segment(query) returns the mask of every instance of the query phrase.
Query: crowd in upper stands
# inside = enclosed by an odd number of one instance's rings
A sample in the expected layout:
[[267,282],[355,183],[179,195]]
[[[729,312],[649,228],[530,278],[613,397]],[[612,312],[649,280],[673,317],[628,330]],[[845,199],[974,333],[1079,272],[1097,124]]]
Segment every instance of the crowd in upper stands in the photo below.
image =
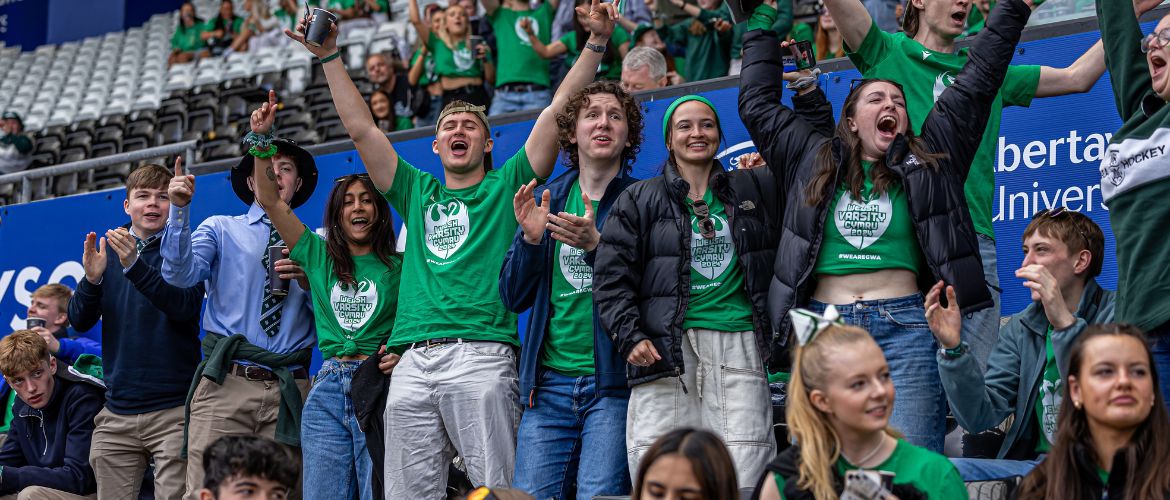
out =
[[[229,174],[242,211],[192,221],[201,199],[182,163],[141,165],[126,178],[123,226],[84,235],[79,285],[48,284],[33,292],[26,327],[0,339],[0,494],[2,499],[136,498],[148,484],[156,498],[458,498],[740,498],[963,498],[985,483],[1021,498],[1169,498],[1170,279],[1160,270],[1170,251],[1156,224],[1170,218],[1170,168],[1160,150],[1170,118],[1170,14],[1145,36],[1137,20],[1161,2],[1096,0],[1102,38],[1067,68],[1010,64],[1037,0],[986,2],[825,0],[816,25],[815,54],[848,56],[862,73],[836,112],[819,86],[816,68],[788,68],[783,57],[798,45],[788,0],[764,0],[734,24],[727,2],[671,0],[683,21],[666,23],[655,2],[498,3],[458,3],[408,8],[420,42],[411,55],[373,53],[360,86],[340,58],[339,33],[390,13],[385,1],[333,0],[325,6],[339,16],[320,41],[305,40],[312,21],[288,1],[277,11],[250,0],[241,19],[227,0],[215,18],[199,24],[189,3],[182,7],[172,63],[286,42],[318,59],[337,116],[365,165],[365,171],[322,182],[312,153],[277,132],[280,96],[270,88],[239,139],[246,148]],[[1036,212],[1022,235],[1023,262],[999,262],[990,214],[995,148],[1003,107],[1089,90],[1107,70],[1122,119],[1099,170],[1117,250],[1106,253],[1106,232],[1087,216],[1060,206]],[[671,101],[660,124],[647,124],[633,91],[740,73],[738,112],[759,152],[737,158],[730,170],[718,156],[726,118],[701,94]],[[521,148],[493,169],[492,113],[540,111]],[[442,178],[417,168],[397,151],[387,131],[431,125]],[[943,456],[948,414],[972,436],[1002,431],[994,452]],[[1032,302],[1001,325],[999,265],[1009,265]],[[662,140],[669,155],[657,176],[639,180],[632,175],[644,140]],[[320,235],[295,211],[319,188],[329,191]],[[0,145],[22,154],[20,116],[5,115]],[[1107,260],[1119,269],[1116,293],[1096,282]],[[956,51],[955,40],[977,31],[972,47]],[[518,314],[528,311],[525,335],[518,335]],[[566,55],[562,76],[548,60]],[[325,362],[310,373],[315,349]],[[569,168],[552,178],[558,158]]]

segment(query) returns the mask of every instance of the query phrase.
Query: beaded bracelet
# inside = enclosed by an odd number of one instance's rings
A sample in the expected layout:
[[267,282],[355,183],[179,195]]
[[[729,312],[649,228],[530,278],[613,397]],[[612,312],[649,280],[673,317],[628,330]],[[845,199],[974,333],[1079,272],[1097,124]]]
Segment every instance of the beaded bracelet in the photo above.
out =
[[335,59],[339,58],[341,54],[341,50],[339,50],[333,54],[320,59],[320,64],[325,64]]
[[265,159],[273,157],[277,153],[278,149],[276,145],[272,144],[267,148],[261,149],[257,146],[253,146],[249,148],[248,153],[257,158]]
[[271,143],[275,136],[270,132],[266,134],[262,134],[250,131],[242,140],[243,144],[252,146],[256,146],[263,150],[268,149]]

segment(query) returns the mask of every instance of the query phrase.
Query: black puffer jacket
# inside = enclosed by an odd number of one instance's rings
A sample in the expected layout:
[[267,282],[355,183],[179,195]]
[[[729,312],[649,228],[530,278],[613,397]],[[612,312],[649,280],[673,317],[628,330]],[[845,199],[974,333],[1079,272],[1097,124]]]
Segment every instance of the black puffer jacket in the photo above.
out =
[[[919,286],[926,291],[938,279],[954,286],[963,313],[970,313],[993,305],[985,284],[976,236],[962,189],[997,93],[1030,10],[1021,0],[1000,1],[954,84],[943,93],[924,122],[921,137],[928,151],[946,154],[938,162],[937,169],[929,167],[908,151],[907,138],[899,135],[888,149],[885,161],[904,186],[918,240],[930,272],[919,273]],[[753,30],[745,35],[739,106],[741,118],[775,178],[774,192],[763,195],[787,198],[769,298],[769,316],[778,338],[772,356],[773,368],[782,368],[787,339],[793,328],[787,314],[790,309],[807,305],[816,284],[812,272],[820,250],[828,206],[834,192],[845,173],[846,157],[840,140],[819,132],[796,116],[794,112],[781,104],[782,68],[779,42],[773,33]],[[829,142],[837,162],[836,179],[826,184],[824,200],[816,206],[806,204],[805,187],[818,171],[817,152]]]
[[[680,376],[683,372],[681,341],[690,288],[690,269],[691,221],[685,202],[690,185],[679,176],[674,166],[668,163],[662,175],[632,184],[616,201],[603,228],[594,263],[594,298],[603,327],[614,340],[624,360],[641,340],[650,340],[663,359],[649,367],[625,365],[630,387],[666,376]],[[754,329],[762,357],[769,353],[771,330],[767,320],[767,288],[776,246],[777,222],[770,221],[759,195],[758,176],[747,171],[726,172],[715,160],[709,179],[710,190],[725,206],[734,244],[745,276],[744,285],[752,304]]]

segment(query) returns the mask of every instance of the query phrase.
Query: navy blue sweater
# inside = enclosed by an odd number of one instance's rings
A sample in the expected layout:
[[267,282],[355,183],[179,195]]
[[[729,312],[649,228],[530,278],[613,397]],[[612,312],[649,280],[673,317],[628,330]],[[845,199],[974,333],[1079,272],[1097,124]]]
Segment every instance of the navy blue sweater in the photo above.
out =
[[[532,245],[523,240],[523,229],[518,229],[513,242],[506,255],[500,276],[499,287],[502,301],[507,309],[519,313],[531,307],[527,332],[523,339],[519,372],[520,396],[524,405],[534,405],[541,356],[551,314],[551,293],[552,273],[556,271],[554,251],[556,242],[546,232],[540,244]],[[602,397],[628,397],[629,391],[625,370],[626,362],[620,355],[609,336],[604,332],[594,307],[594,356],[597,393]],[[565,173],[535,190],[534,195],[538,203],[546,189],[550,192],[550,213],[558,213],[564,210],[568,196],[579,175],[578,169],[570,169]],[[594,222],[600,231],[614,201],[626,188],[638,180],[622,172],[610,182],[598,206]],[[591,265],[594,253],[590,252],[585,255],[586,262]]]
[[83,277],[69,304],[69,321],[79,331],[87,331],[102,319],[103,365],[105,381],[108,388],[107,407],[113,413],[124,415],[142,414],[184,405],[196,367],[201,358],[198,321],[204,295],[204,284],[189,288],[176,287],[165,282],[160,273],[159,238],[145,247],[134,264],[125,274],[115,251],[109,248],[107,267],[100,284],[95,286]]
[[96,492],[95,476],[88,460],[95,417],[102,407],[103,389],[97,380],[71,373],[68,365],[58,362],[54,388],[48,404],[40,410],[32,409],[18,397],[13,404],[13,421],[6,440],[0,451],[0,465],[4,466],[0,480],[0,494],[13,494],[31,486],[42,486],[79,495],[88,495]]

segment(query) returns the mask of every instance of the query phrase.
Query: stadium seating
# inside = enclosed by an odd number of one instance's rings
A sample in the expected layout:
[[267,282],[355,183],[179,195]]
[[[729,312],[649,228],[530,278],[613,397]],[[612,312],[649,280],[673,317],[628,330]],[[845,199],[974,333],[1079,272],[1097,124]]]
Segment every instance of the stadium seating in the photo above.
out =
[[[19,112],[36,143],[34,168],[105,156],[199,138],[196,162],[219,160],[242,154],[226,131],[237,133],[246,123],[249,112],[265,100],[265,89],[277,89],[282,103],[277,124],[281,134],[303,143],[343,140],[347,137],[334,109],[325,79],[311,54],[296,45],[264,49],[256,53],[236,53],[167,68],[170,40],[177,23],[177,12],[154,15],[143,26],[23,52],[19,47],[0,47],[0,67],[7,69],[0,79],[0,109]],[[370,53],[407,51],[417,40],[401,14],[398,20],[343,31],[338,41],[346,65],[359,89],[370,89],[364,73],[364,58]],[[34,193],[36,198],[59,196],[119,185],[130,168],[123,165],[77,175],[58,176],[44,192]],[[1050,0],[1034,17],[1042,23],[1082,16],[1093,7],[1079,0]],[[195,0],[197,18],[206,19],[217,14],[219,0]],[[18,186],[0,184],[0,205],[8,203]],[[800,21],[812,21],[807,8],[815,2],[798,0]],[[407,0],[391,1],[391,12],[406,13]],[[420,0],[422,6],[439,0]]]

